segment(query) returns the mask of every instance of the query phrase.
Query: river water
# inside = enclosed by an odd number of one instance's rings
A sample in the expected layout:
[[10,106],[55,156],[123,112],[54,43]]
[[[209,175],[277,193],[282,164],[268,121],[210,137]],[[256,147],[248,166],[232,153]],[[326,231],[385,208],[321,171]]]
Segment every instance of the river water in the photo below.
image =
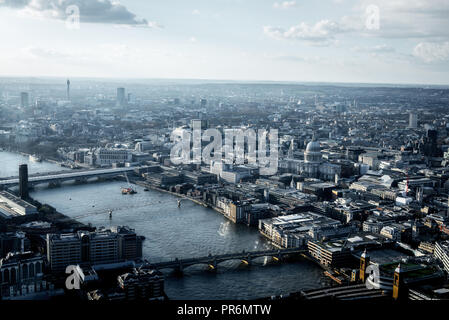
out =
[[[144,257],[153,262],[215,254],[264,249],[271,246],[260,235],[257,230],[241,225],[232,224],[221,215],[211,209],[205,208],[187,200],[182,200],[181,209],[177,205],[178,198],[168,194],[152,190],[145,192],[140,186],[135,186],[138,193],[133,195],[122,195],[120,189],[124,182],[112,181],[76,185],[68,183],[59,188],[36,187],[30,195],[36,199],[54,206],[59,211],[84,223],[90,223],[95,226],[127,225],[135,229],[137,233],[146,237],[143,250]],[[248,299],[282,294],[329,285],[329,279],[324,276],[321,268],[306,260],[279,264],[266,258],[259,258],[250,266],[243,265],[238,261],[229,261],[219,264],[217,272],[205,272],[206,266],[193,266],[185,269],[183,277],[177,277],[166,270],[166,294],[173,299]],[[0,177],[17,175],[19,163],[26,162],[27,157],[7,152],[0,152]],[[58,165],[44,162],[30,164],[30,172],[57,171],[61,169]],[[109,219],[108,210],[113,210],[113,218]]]

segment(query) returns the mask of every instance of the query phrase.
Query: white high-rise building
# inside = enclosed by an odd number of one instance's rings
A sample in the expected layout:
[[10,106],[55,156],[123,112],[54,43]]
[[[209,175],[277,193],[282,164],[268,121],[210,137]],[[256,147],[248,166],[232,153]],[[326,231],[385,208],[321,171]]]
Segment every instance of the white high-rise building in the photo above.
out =
[[418,117],[416,113],[410,113],[409,116],[409,128],[417,128],[418,126]]
[[20,98],[21,104],[19,105],[23,108],[25,108],[29,106],[29,96],[28,92],[21,92],[20,94]]
[[116,100],[117,106],[124,106],[126,101],[125,94],[125,88],[119,87],[121,88],[117,88],[117,95]]

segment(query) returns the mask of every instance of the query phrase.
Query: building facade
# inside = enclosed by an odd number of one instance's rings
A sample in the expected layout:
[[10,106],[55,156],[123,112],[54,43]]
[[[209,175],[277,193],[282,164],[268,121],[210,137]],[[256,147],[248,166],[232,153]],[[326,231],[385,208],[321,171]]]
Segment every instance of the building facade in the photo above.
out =
[[139,259],[142,257],[142,246],[143,238],[136,235],[133,229],[125,227],[112,227],[108,229],[101,229],[95,232],[80,231],[72,234],[47,234],[47,258],[50,268],[54,272],[63,272],[67,266],[80,264],[85,265],[91,265],[108,264]]

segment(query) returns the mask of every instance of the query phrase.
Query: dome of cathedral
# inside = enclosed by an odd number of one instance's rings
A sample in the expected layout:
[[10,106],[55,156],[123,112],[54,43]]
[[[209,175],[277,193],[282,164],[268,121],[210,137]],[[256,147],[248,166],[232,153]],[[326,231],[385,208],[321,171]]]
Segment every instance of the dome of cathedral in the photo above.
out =
[[313,137],[311,141],[307,144],[305,152],[304,151],[304,156],[305,162],[317,163],[321,162],[322,158],[321,149],[320,143]]
[[312,141],[308,143],[306,147],[306,152],[321,152],[321,147],[319,142],[317,141]]

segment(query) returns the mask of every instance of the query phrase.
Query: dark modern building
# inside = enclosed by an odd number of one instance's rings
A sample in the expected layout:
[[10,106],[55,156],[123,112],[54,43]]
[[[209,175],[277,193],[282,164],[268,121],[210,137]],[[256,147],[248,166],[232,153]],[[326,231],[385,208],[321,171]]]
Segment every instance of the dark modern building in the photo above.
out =
[[28,168],[27,164],[21,164],[19,167],[19,194],[21,199],[26,199],[29,197],[28,186]]

